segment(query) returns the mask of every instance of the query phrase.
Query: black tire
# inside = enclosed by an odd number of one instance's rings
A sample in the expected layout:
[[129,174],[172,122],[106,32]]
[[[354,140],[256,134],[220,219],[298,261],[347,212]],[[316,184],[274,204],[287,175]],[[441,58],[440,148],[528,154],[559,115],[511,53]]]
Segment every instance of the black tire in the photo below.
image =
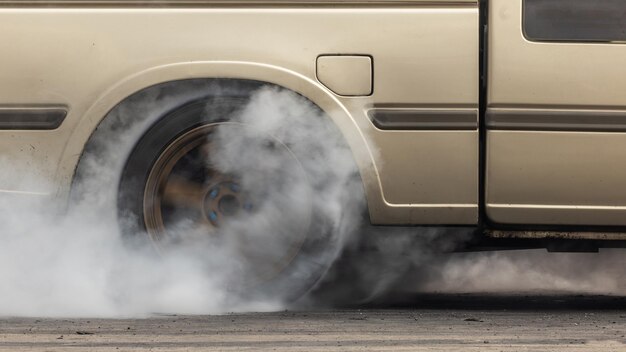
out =
[[[158,117],[145,131],[129,152],[128,157],[122,168],[117,197],[117,213],[122,233],[133,240],[141,237],[139,243],[145,243],[147,228],[144,213],[146,194],[146,182],[158,159],[173,142],[190,131],[205,126],[231,120],[249,101],[250,89],[243,95],[241,89],[235,89],[237,94],[196,98],[172,109]],[[229,287],[236,296],[253,299],[264,298],[293,301],[309,291],[321,278],[338,254],[341,236],[345,236],[351,226],[344,221],[356,221],[351,215],[339,215],[330,219],[317,202],[312,207],[311,215],[312,219],[299,249],[288,265],[270,277],[253,283],[246,282]],[[352,175],[345,180],[340,178],[331,182],[341,182],[346,194],[341,196],[346,199],[346,213],[362,215],[359,207],[363,205],[362,184],[350,155]],[[320,144],[320,151],[314,151],[307,155],[299,155],[296,149],[293,153],[307,174],[322,174],[315,180],[311,180],[309,187],[314,193],[324,187],[325,174],[315,169],[320,167],[320,160],[309,161],[329,151],[323,151],[328,148]],[[323,122],[324,134],[341,138],[339,132],[329,119]],[[316,111],[316,118],[325,118],[321,110],[303,98],[297,97]],[[104,138],[96,136],[94,146],[107,142]],[[332,145],[343,144],[341,152],[350,153],[342,140]],[[290,142],[277,141],[289,148]],[[91,149],[92,154],[98,154],[99,148]],[[331,171],[329,178],[335,178]]]

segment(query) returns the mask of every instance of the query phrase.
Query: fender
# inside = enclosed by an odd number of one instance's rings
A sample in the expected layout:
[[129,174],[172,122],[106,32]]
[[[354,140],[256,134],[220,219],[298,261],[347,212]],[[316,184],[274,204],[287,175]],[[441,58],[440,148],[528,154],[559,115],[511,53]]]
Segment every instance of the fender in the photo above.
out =
[[364,186],[371,218],[374,219],[384,208],[385,203],[382,196],[380,179],[375,162],[374,154],[356,120],[345,107],[335,98],[333,94],[320,84],[298,73],[279,67],[260,63],[229,61],[197,61],[191,62],[176,63],[149,68],[123,79],[105,92],[89,107],[73,128],[64,149],[56,177],[61,182],[57,194],[63,201],[67,200],[75,170],[88,139],[99,124],[113,108],[135,93],[157,84],[186,79],[206,79],[217,78],[254,80],[274,84],[293,91],[307,98],[322,109],[340,129],[352,151],[359,169]]

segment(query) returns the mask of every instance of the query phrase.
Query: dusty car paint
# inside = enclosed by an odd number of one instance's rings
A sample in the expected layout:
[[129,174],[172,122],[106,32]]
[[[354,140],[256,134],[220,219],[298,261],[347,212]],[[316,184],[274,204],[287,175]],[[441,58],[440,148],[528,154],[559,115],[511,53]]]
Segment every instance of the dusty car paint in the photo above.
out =
[[[523,0],[490,0],[488,71],[486,181],[486,212],[492,221],[499,223],[561,225],[626,225],[626,167],[626,135],[624,131],[626,112],[626,47],[623,43],[605,42],[546,42],[532,41],[523,36]],[[513,130],[495,122],[499,117],[519,126]],[[595,7],[602,6],[602,2],[596,2]]]
[[[366,188],[371,220],[379,224],[477,224],[478,217],[478,130],[382,130],[375,127],[366,112],[374,108],[421,109],[443,111],[461,111],[478,119],[479,34],[477,1],[314,1],[308,2],[258,1],[4,1],[0,3],[0,45],[4,48],[0,60],[0,106],[27,109],[48,105],[67,107],[68,115],[57,129],[49,131],[13,130],[0,131],[0,146],[4,164],[25,175],[18,184],[10,175],[0,178],[0,188],[3,193],[52,195],[64,200],[69,192],[75,167],[87,140],[97,125],[111,108],[133,93],[158,83],[182,79],[215,77],[264,81],[280,85],[304,95],[327,112],[344,133],[356,156]],[[372,58],[374,79],[371,95],[350,97],[336,95],[316,79],[316,58],[329,54],[365,55]],[[43,185],[41,178],[51,182]]]
[[[0,175],[0,193],[18,196],[51,196],[66,200],[77,163],[90,135],[109,110],[135,92],[159,83],[194,78],[226,78],[255,80],[279,85],[304,95],[322,108],[341,129],[356,157],[365,186],[371,221],[375,224],[520,225],[626,226],[626,189],[621,185],[626,176],[626,99],[626,45],[620,41],[597,41],[603,30],[614,31],[616,26],[597,28],[591,43],[580,31],[559,41],[558,31],[543,38],[533,26],[532,38],[525,32],[524,0],[427,0],[195,1],[44,0],[40,1],[0,1],[0,25],[3,53],[0,57],[0,110],[5,112],[5,129],[0,131],[0,147],[3,163],[24,176],[17,182],[11,173]],[[34,116],[47,109],[68,111],[61,125],[49,130],[18,129],[8,111],[21,111],[22,116]],[[488,19],[481,28],[480,13],[488,7]],[[485,59],[481,68],[481,48]]]

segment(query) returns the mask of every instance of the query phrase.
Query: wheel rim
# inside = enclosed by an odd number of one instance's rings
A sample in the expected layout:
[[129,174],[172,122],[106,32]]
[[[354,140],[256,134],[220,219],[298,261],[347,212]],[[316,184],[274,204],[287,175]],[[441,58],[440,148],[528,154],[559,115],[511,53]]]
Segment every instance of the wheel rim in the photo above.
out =
[[[185,220],[187,228],[192,228],[212,239],[233,235],[225,232],[232,231],[233,224],[244,227],[248,218],[258,218],[263,216],[263,203],[258,194],[254,195],[244,186],[246,174],[242,175],[221,172],[208,162],[219,150],[213,137],[218,133],[218,129],[226,129],[231,132],[250,133],[249,126],[238,123],[222,122],[202,125],[192,129],[177,138],[167,146],[154,163],[145,185],[143,203],[145,227],[150,238],[159,251],[163,251],[181,220]],[[312,204],[307,200],[309,204],[306,218],[298,218],[298,229],[291,229],[291,234],[279,238],[280,254],[273,250],[260,250],[253,245],[245,243],[237,243],[235,256],[245,257],[249,261],[247,268],[254,280],[246,279],[247,283],[256,283],[272,279],[287,267],[302,247],[311,223]],[[279,154],[284,155],[293,170],[298,169],[299,177],[307,178],[302,166],[289,147],[273,137],[256,133],[256,137],[272,142]]]

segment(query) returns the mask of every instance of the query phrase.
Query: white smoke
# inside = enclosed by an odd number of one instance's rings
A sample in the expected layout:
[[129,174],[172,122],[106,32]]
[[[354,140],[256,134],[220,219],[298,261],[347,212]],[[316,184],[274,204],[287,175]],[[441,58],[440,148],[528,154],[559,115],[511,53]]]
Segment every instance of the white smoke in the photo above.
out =
[[[255,204],[255,212],[237,218],[219,229],[219,240],[187,241],[157,253],[142,233],[136,234],[136,240],[125,239],[120,234],[115,207],[117,184],[127,156],[140,136],[163,114],[185,103],[205,97],[240,95],[241,87],[223,88],[220,84],[194,81],[152,88],[134,97],[111,112],[92,139],[79,170],[80,182],[68,211],[61,212],[49,202],[17,204],[13,201],[1,203],[0,262],[0,316],[142,316],[154,313],[181,313],[196,314],[248,310],[275,310],[284,307],[292,289],[296,295],[303,292],[296,282],[308,279],[307,275],[322,273],[339,252],[341,240],[361,221],[362,189],[351,154],[340,134],[312,104],[296,94],[270,87],[259,89],[229,122],[218,127],[212,150],[220,152],[206,162],[226,173],[241,173],[243,188],[263,195],[265,201]],[[310,248],[292,265],[283,279],[272,281],[272,290],[256,295],[257,286],[238,287],[245,273],[258,268],[259,259],[271,260],[282,255],[290,238],[306,238]]]
[[544,249],[465,252],[454,253],[450,251],[466,249],[465,245],[471,237],[472,229],[454,228],[421,228],[368,227],[359,233],[357,237],[366,239],[367,245],[361,248],[346,248],[347,252],[338,262],[322,284],[307,303],[309,307],[354,305],[374,301],[392,303],[394,299],[417,293],[492,294],[514,294],[527,293],[551,295],[589,294],[596,295],[626,295],[626,248],[601,249],[596,253],[552,253]]
[[[336,129],[316,107],[300,96],[277,88],[252,86],[256,91],[228,122],[217,129],[212,150],[216,152],[205,162],[225,173],[239,174],[241,184],[257,199],[256,210],[219,228],[219,240],[195,237],[158,254],[150,244],[145,233],[138,233],[133,242],[120,236],[116,208],[117,184],[128,155],[141,135],[158,119],[177,107],[205,97],[240,97],[252,87],[247,84],[223,86],[221,82],[187,81],[154,87],[136,95],[112,111],[91,140],[79,168],[79,179],[71,207],[66,210],[51,201],[29,202],[0,198],[0,280],[0,316],[145,316],[153,313],[200,314],[234,311],[264,311],[281,309],[289,305],[284,298],[300,294],[303,288],[291,283],[309,280],[312,273],[321,273],[344,252],[347,258],[340,260],[310,302],[365,302],[376,298],[395,288],[442,292],[504,292],[532,290],[624,294],[625,269],[623,251],[606,251],[599,254],[551,254],[537,251],[440,255],[467,239],[466,229],[386,228],[363,226],[365,209],[362,187],[351,152]],[[278,258],[287,251],[294,238],[306,238],[308,248],[288,269],[281,280],[270,281],[273,286],[260,294],[253,288],[237,286],[251,268],[263,271],[258,258]],[[194,230],[181,225],[178,235],[183,237],[195,234]],[[12,172],[9,161],[3,161],[3,180]],[[14,173],[14,185],[29,176]]]
[[626,249],[602,249],[597,253],[549,253],[544,249],[484,253],[460,253],[447,255],[429,263],[430,278],[414,285],[417,290],[433,292],[468,293],[479,293],[483,292],[500,293],[530,292],[615,295],[626,295]]

